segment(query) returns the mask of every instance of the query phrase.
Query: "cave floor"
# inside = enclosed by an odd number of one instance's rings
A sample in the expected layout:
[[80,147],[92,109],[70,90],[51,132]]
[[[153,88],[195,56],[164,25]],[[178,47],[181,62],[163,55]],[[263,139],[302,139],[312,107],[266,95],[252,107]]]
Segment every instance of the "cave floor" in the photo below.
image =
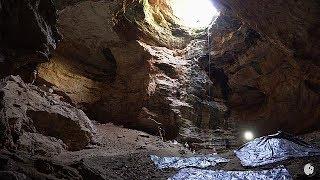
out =
[[[97,132],[96,137],[98,145],[85,150],[74,152],[66,152],[56,157],[56,160],[63,161],[63,164],[72,164],[73,167],[81,161],[81,168],[87,170],[81,175],[86,179],[91,179],[95,177],[91,174],[98,174],[105,179],[167,179],[178,172],[174,169],[158,170],[150,159],[150,155],[167,156],[191,156],[192,152],[184,147],[180,144],[174,144],[170,142],[164,142],[158,137],[154,136],[138,131],[115,126],[111,124],[107,124],[105,125],[97,125]],[[320,157],[293,159],[279,163],[256,168],[246,168],[241,165],[239,159],[234,156],[233,149],[220,153],[221,156],[230,159],[230,163],[221,164],[211,169],[228,170],[234,171],[239,170],[258,170],[274,168],[280,165],[284,165],[295,179],[305,179],[303,169],[305,164],[310,163],[315,164],[316,169],[320,170]],[[309,134],[299,137],[307,142],[319,145],[320,139],[320,132]],[[209,150],[202,150],[201,153],[213,153]],[[319,179],[319,177],[314,177],[315,179]],[[92,171],[89,173],[86,171]]]
[[[193,156],[191,150],[186,149],[183,145],[170,142],[164,142],[158,137],[147,134],[143,132],[124,128],[109,124],[96,124],[97,129],[96,138],[97,143],[83,150],[71,152],[67,151],[52,157],[43,157],[33,156],[24,152],[9,152],[5,151],[0,154],[0,167],[4,159],[8,159],[12,167],[11,171],[21,172],[35,179],[52,179],[50,177],[61,177],[57,179],[95,179],[99,180],[106,179],[126,179],[130,180],[159,179],[167,179],[179,171],[172,169],[158,170],[150,158],[150,155],[167,156]],[[316,170],[320,170],[320,157],[293,159],[282,162],[281,165],[284,165],[295,179],[305,179],[303,169],[304,165],[308,163],[315,165]],[[245,168],[241,166],[240,162],[233,153],[233,148],[218,154],[221,156],[230,159],[230,163],[220,164],[210,169],[229,170],[258,170],[275,168],[281,164],[276,164],[255,168]],[[300,137],[307,142],[319,145],[320,139],[320,132],[314,132]],[[213,153],[209,150],[202,150],[201,153]],[[319,175],[312,178],[320,179]]]

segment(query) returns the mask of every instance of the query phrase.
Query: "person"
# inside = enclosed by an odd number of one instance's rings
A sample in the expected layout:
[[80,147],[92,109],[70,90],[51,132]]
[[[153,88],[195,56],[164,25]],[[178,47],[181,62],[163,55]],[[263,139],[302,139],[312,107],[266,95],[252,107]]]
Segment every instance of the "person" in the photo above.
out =
[[230,143],[229,139],[225,139],[225,145],[226,149],[230,149]]
[[34,84],[36,80],[38,74],[37,70],[34,70],[33,73],[33,79],[31,84]]

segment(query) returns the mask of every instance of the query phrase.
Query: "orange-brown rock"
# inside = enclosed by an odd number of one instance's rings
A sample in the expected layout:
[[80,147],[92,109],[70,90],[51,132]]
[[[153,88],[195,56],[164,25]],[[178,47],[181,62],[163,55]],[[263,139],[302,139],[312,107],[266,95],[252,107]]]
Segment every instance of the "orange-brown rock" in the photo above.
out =
[[[319,127],[318,119],[320,118],[319,109],[320,98],[316,83],[319,76],[315,69],[319,69],[312,59],[299,56],[297,56],[296,51],[289,43],[295,39],[290,39],[286,36],[279,36],[270,32],[278,28],[289,28],[287,31],[297,35],[302,34],[307,35],[306,30],[297,31],[300,27],[293,29],[295,18],[285,20],[290,16],[278,8],[278,3],[270,5],[270,11],[265,11],[258,13],[254,16],[250,16],[237,8],[234,12],[238,12],[251,22],[260,23],[253,26],[239,21],[235,18],[226,14],[219,18],[212,30],[212,52],[211,50],[212,63],[211,68],[213,72],[219,68],[227,78],[225,82],[228,89],[228,103],[232,111],[233,118],[236,119],[246,127],[255,131],[259,134],[269,133],[278,130],[282,130],[297,133],[303,133]],[[267,24],[262,24],[270,21],[265,21],[266,16],[271,16],[275,9],[282,13],[277,20]],[[246,8],[253,7],[255,3],[257,7],[260,2],[248,4]],[[310,24],[314,20],[308,19],[303,23]],[[288,23],[287,26],[280,24],[279,20]],[[219,76],[213,74],[213,78],[219,79]],[[234,24],[235,28],[230,28],[230,23]],[[239,2],[239,6],[245,6],[244,3]],[[230,6],[237,4],[236,2],[230,3]],[[303,28],[308,28],[308,25],[304,25]],[[262,28],[254,30],[257,26]],[[291,11],[298,11],[296,8]],[[255,21],[260,17],[260,21]],[[309,83],[311,78],[313,83]],[[261,30],[260,33],[256,30]]]
[[[113,2],[100,2],[86,1],[64,8],[59,14],[59,24],[60,30],[64,37],[64,41],[59,48],[55,57],[48,63],[41,64],[38,68],[39,77],[38,82],[53,85],[65,93],[73,104],[84,109],[92,118],[101,122],[116,122],[127,126],[140,128],[158,134],[160,124],[173,138],[179,133],[178,129],[181,117],[178,106],[189,106],[185,101],[181,102],[175,97],[182,93],[187,94],[183,88],[179,93],[180,81],[187,81],[186,73],[190,71],[186,69],[188,62],[174,56],[174,51],[164,48],[153,47],[135,39],[139,39],[139,33],[130,34],[117,26],[118,20],[114,26],[112,13],[118,9],[120,4]],[[134,1],[126,5],[126,17],[135,19],[134,23],[124,22],[119,25],[131,25],[136,27],[141,27],[140,31],[147,33],[144,37],[155,36],[161,38],[152,42],[143,38],[148,43],[170,46],[177,43],[168,26],[171,22],[163,21],[166,25],[153,22],[153,17],[146,17],[147,10],[157,11],[162,10],[166,13],[170,13],[169,9],[161,9],[164,5],[158,6],[157,2],[152,2],[146,7]],[[141,16],[134,16],[129,13],[141,13],[142,19],[136,19]],[[123,38],[122,33],[135,38],[129,39]],[[156,35],[160,33],[155,28],[166,32],[160,36]],[[144,8],[141,12],[137,12],[139,6]],[[143,31],[151,27],[148,32]],[[171,41],[171,44],[163,41]],[[206,76],[203,71],[202,75]]]
[[[213,26],[210,32],[210,54],[208,56],[205,33],[198,34],[199,39],[191,42],[184,50],[172,50],[172,48],[184,48],[192,35],[176,23],[167,1],[155,1],[140,2],[136,1],[115,1],[111,2],[101,1],[92,1],[78,2],[61,10],[59,14],[59,28],[66,39],[59,48],[55,57],[48,63],[41,64],[38,68],[39,80],[55,86],[65,93],[66,99],[84,110],[94,119],[104,122],[115,122],[129,126],[145,129],[157,134],[160,127],[173,137],[180,133],[183,137],[195,135],[197,140],[198,128],[234,130],[234,124],[254,129],[262,134],[280,129],[296,133],[301,133],[311,128],[316,128],[319,111],[319,79],[317,61],[317,27],[316,17],[318,13],[316,2],[302,3],[302,8],[311,15],[304,19],[303,12],[298,9],[300,1],[294,4],[291,0],[288,4],[277,2],[264,5],[268,2],[215,1],[221,11],[221,15]],[[281,11],[283,5],[288,11]],[[210,65],[207,61],[210,56]]]

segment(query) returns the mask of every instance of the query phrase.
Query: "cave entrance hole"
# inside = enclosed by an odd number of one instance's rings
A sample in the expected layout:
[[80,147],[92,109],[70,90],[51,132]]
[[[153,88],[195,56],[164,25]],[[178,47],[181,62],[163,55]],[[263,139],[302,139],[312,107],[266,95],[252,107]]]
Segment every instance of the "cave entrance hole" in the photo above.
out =
[[206,28],[210,25],[210,23],[214,22],[216,18],[220,15],[220,12],[216,9],[211,1],[212,0],[171,0],[170,3],[172,10],[173,14],[181,21],[182,25],[186,26],[187,27],[199,29]]

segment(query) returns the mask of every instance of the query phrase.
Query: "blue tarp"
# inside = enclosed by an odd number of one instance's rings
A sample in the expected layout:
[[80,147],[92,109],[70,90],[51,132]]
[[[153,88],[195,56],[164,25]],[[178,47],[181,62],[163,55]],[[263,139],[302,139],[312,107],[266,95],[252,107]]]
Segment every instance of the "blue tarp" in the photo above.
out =
[[179,169],[187,167],[192,167],[205,168],[210,166],[214,166],[218,163],[228,162],[230,161],[217,155],[196,156],[192,157],[160,157],[153,155],[151,155],[151,159],[159,169],[170,168],[174,168]]
[[245,166],[255,167],[263,165],[270,164],[288,159],[294,157],[300,157],[313,156],[320,155],[320,151],[319,149],[296,138],[289,134],[284,133],[280,131],[279,133],[272,135],[261,137],[247,143],[239,149],[235,151],[236,156],[240,159],[242,165]]
[[282,166],[281,167],[269,170],[255,171],[225,171],[219,170],[215,171],[209,170],[205,170],[193,168],[188,168],[180,170],[177,174],[167,180],[235,180],[239,179],[252,180],[258,180],[256,179],[263,180],[291,180],[292,178],[287,170]]

